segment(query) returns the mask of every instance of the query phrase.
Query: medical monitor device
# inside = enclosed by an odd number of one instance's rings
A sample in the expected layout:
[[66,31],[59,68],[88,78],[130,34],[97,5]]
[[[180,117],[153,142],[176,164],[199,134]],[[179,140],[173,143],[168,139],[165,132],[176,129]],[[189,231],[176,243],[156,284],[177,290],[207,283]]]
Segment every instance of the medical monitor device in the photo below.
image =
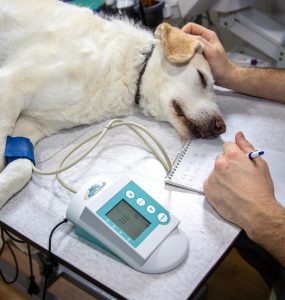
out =
[[166,209],[152,196],[150,187],[144,189],[130,177],[124,176],[114,182],[100,177],[95,177],[82,186],[82,188],[76,193],[67,210],[67,219],[75,225],[75,232],[100,247],[107,250],[116,256],[122,261],[137,270],[146,273],[161,273],[169,271],[177,267],[187,258],[189,249],[188,240],[184,233],[179,230],[178,226],[180,222],[173,214]]

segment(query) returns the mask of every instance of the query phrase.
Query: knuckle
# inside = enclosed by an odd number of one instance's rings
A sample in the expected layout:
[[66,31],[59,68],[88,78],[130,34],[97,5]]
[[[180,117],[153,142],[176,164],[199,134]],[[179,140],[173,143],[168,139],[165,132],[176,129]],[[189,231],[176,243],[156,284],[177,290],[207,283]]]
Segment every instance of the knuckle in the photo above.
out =
[[209,34],[213,37],[216,37],[217,36],[215,31],[211,30],[209,30]]
[[224,155],[219,155],[216,159],[215,161],[215,165],[214,166],[215,170],[219,171],[223,171],[227,168],[228,164],[226,158],[225,159]]
[[232,159],[236,158],[238,155],[238,151],[235,149],[231,149],[227,152],[227,156]]

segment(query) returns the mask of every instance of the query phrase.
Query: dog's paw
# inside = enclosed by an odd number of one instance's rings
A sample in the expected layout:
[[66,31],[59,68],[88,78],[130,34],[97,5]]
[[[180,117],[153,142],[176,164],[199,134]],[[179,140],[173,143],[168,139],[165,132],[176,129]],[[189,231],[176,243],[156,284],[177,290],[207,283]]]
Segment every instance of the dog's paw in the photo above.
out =
[[32,162],[27,159],[18,159],[8,164],[6,168],[0,174],[0,209],[7,201],[7,200],[23,188],[27,184],[31,177],[32,173]]

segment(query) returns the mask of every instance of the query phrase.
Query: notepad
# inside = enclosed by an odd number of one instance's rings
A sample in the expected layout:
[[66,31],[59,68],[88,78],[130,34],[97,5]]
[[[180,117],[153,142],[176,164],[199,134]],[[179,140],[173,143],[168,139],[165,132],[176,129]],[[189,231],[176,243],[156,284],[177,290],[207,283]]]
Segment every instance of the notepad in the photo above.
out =
[[[224,142],[221,138],[207,140],[205,139],[197,139],[186,143],[178,154],[174,162],[171,170],[165,179],[165,183],[199,193],[203,193],[203,184],[205,180],[213,170],[216,157],[223,152],[222,145]],[[285,153],[264,149],[265,151],[263,158],[267,161],[274,185],[276,198],[281,202],[285,203]]]
[[220,138],[211,140],[201,139],[192,140],[186,143],[179,152],[172,166],[171,170],[168,174],[165,179],[165,183],[200,193],[203,193],[203,186],[204,180],[208,177],[214,166],[214,162],[217,155],[223,152],[222,147],[223,142]]

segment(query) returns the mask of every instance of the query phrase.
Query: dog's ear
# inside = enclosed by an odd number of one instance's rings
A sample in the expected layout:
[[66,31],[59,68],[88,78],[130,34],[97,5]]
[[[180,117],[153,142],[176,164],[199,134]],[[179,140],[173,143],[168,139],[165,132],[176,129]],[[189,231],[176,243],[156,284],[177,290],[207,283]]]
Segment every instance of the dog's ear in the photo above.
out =
[[167,23],[161,23],[157,28],[155,32],[155,36],[162,41],[162,44],[165,56],[169,62],[179,64],[187,63],[201,46],[200,42],[197,40],[192,38],[191,35],[185,33],[181,30],[172,26]]

